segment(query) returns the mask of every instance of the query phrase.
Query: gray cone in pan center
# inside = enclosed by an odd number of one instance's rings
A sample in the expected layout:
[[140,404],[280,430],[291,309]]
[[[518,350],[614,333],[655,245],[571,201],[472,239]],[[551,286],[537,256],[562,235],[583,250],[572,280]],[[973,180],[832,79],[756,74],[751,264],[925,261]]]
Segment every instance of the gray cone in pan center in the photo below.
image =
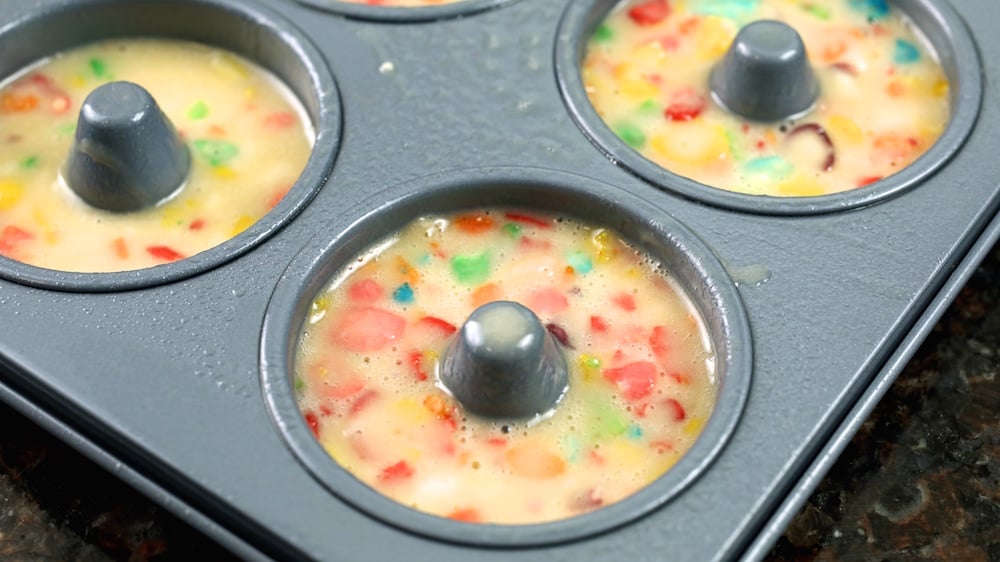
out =
[[808,62],[805,47],[799,34],[791,27],[783,22],[771,20],[760,20],[748,24],[740,30],[724,57],[711,72],[710,89],[717,102],[733,113],[751,120],[764,122],[781,120],[795,117],[810,110],[814,105],[819,92],[819,85]]
[[558,343],[532,311],[517,303],[509,301],[495,301],[479,307],[471,314],[446,351],[440,367],[440,380],[466,410],[474,414],[490,418],[507,419],[527,418],[550,411],[566,392],[568,385],[568,373],[566,361]]
[[83,201],[96,208],[113,212],[131,212],[154,206],[176,191],[187,178],[190,167],[190,154],[171,123],[148,92],[140,86],[129,82],[119,81],[102,85],[89,94],[81,107],[73,147],[62,171],[66,183]]

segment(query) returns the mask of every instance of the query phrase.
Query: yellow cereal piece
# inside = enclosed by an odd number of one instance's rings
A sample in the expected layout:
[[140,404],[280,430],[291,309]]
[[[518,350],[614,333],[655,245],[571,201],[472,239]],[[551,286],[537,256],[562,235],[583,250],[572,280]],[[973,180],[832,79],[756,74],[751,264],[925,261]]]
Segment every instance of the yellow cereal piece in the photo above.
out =
[[943,133],[944,127],[944,123],[936,122],[927,122],[923,123],[919,130],[919,138],[920,136],[922,146],[930,146]]
[[164,227],[177,226],[183,224],[189,215],[189,211],[181,204],[177,202],[172,202],[165,205],[160,208],[161,224]]
[[777,192],[782,195],[787,196],[803,196],[801,197],[824,195],[826,191],[823,185],[818,179],[797,175],[781,183],[777,187]]
[[640,68],[657,68],[668,57],[661,44],[657,41],[649,41],[635,46],[631,51],[629,60]]
[[311,304],[309,318],[310,323],[315,323],[325,317],[329,309],[329,299],[327,295],[323,294],[316,298]]
[[47,217],[46,213],[42,209],[34,208],[32,214],[33,220],[41,229],[44,241],[49,245],[53,245],[60,239],[57,231]]
[[725,54],[736,35],[737,29],[734,23],[726,19],[716,16],[706,16],[697,28],[695,40],[698,55],[706,59],[715,59]]
[[864,134],[860,127],[852,120],[841,115],[832,115],[828,121],[826,129],[831,135],[835,144],[847,143],[856,145],[864,142]]
[[624,79],[619,82],[619,90],[629,101],[636,102],[640,102],[650,98],[659,96],[660,90],[657,85],[643,79]]
[[596,357],[588,354],[580,354],[577,359],[579,368],[581,373],[581,377],[583,381],[588,382],[599,379],[600,367],[601,363]]
[[935,97],[945,97],[949,94],[950,88],[949,82],[945,79],[942,78],[935,81],[931,89],[932,95]]
[[650,145],[656,155],[668,161],[692,164],[706,164],[729,157],[729,144],[724,128],[718,125],[703,127],[684,127],[684,134],[670,133],[660,134],[650,138]]
[[230,236],[235,236],[250,227],[255,221],[255,219],[247,215],[243,215],[237,219],[232,228],[230,232]]
[[341,442],[332,438],[321,440],[322,445],[329,455],[341,466],[347,470],[352,470],[354,463],[350,463],[351,453],[347,447],[341,447]]
[[404,398],[393,402],[391,406],[393,418],[401,421],[406,424],[422,424],[432,420],[433,413],[420,402],[411,398]]
[[214,69],[231,80],[242,80],[246,79],[250,76],[250,72],[248,68],[231,55],[222,51],[217,51],[212,53],[210,63]]
[[24,193],[23,185],[18,181],[10,179],[0,179],[0,210],[8,210],[20,201]]
[[613,260],[617,255],[617,249],[613,247],[611,237],[607,231],[603,229],[597,229],[590,239],[597,249],[597,261],[603,263],[607,263]]
[[609,458],[614,458],[619,465],[630,467],[646,464],[646,458],[649,453],[647,448],[627,440],[618,438],[613,440],[606,445],[602,445],[602,450],[607,450]]
[[235,179],[240,175],[234,170],[228,166],[220,166],[212,168],[212,174],[217,178],[223,180],[231,180]]
[[692,436],[700,434],[703,428],[705,423],[704,419],[697,417],[692,417],[685,423],[682,430],[686,435],[690,435]]

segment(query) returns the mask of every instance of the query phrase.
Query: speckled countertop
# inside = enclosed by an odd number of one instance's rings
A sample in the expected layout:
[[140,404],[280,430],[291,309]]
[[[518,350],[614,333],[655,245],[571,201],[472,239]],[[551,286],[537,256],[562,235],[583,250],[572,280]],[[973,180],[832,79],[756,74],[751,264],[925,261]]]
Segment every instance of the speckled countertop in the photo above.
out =
[[[1000,561],[1000,376],[1000,246],[994,248],[768,556],[770,561],[815,560],[883,560]],[[232,559],[223,549],[7,407],[0,405],[0,560],[145,560]]]

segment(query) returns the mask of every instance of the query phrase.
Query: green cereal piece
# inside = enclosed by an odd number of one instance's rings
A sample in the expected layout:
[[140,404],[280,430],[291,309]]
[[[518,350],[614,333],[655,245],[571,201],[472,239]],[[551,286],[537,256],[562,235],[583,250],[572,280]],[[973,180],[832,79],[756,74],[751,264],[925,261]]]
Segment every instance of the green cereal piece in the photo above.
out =
[[98,78],[105,78],[109,77],[108,70],[106,63],[102,60],[98,58],[91,58],[88,62],[89,67],[93,75]]
[[199,100],[190,106],[187,112],[188,118],[192,120],[200,120],[206,118],[209,113],[208,105],[203,100]]
[[661,112],[661,107],[659,103],[652,99],[648,99],[643,102],[639,107],[639,111],[644,114],[657,114]]
[[237,145],[229,141],[209,139],[201,139],[193,141],[193,145],[197,154],[207,161],[214,167],[225,165],[233,159],[239,154],[239,149]]
[[621,123],[615,130],[616,134],[630,146],[635,149],[639,149],[643,147],[646,141],[646,138],[643,132],[637,127],[629,123]]
[[503,231],[510,237],[516,239],[520,236],[522,231],[522,227],[514,223],[508,223],[503,226]]
[[614,31],[610,27],[605,24],[600,24],[594,32],[592,37],[595,42],[606,42],[612,40],[614,37]]
[[40,161],[39,156],[33,155],[25,159],[21,163],[21,167],[25,169],[33,169],[37,167]]
[[489,278],[491,271],[491,261],[489,253],[485,251],[478,254],[470,255],[460,255],[454,256],[451,260],[452,271],[459,282],[472,285],[481,283],[485,281]]
[[829,21],[831,18],[831,13],[828,8],[808,2],[801,5],[805,11],[823,21]]

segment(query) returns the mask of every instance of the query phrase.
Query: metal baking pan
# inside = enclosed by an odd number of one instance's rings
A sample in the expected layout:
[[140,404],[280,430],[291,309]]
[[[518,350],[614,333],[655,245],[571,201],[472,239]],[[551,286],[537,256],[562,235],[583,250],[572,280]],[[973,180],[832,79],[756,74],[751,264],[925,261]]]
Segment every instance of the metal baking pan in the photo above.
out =
[[[995,79],[1000,42],[989,26],[1000,8],[989,1],[897,1],[938,48],[953,85],[952,122],[935,148],[904,171],[857,193],[782,201],[724,193],[666,173],[635,154],[600,123],[582,96],[578,65],[582,41],[612,5],[611,1],[519,0],[464,3],[403,12],[314,0],[9,0],[0,5],[0,76],[70,46],[111,36],[166,35],[221,45],[255,60],[281,77],[301,99],[317,130],[313,155],[287,197],[265,218],[228,242],[186,260],[135,272],[101,274],[57,273],[0,258],[0,397],[243,557],[269,559],[549,560],[660,559],[663,553],[689,560],[758,558],[827,465],[823,460],[854,430],[857,418],[900,369],[899,355],[916,345],[994,237],[988,227],[997,211],[1000,169],[990,131],[999,121]],[[438,520],[386,502],[318,456],[291,404],[286,359],[303,302],[344,255],[382,237],[410,214],[473,204],[536,206],[609,221],[674,266],[712,326],[725,371],[720,405],[691,456],[633,499],[575,520],[527,526],[485,526]]]

